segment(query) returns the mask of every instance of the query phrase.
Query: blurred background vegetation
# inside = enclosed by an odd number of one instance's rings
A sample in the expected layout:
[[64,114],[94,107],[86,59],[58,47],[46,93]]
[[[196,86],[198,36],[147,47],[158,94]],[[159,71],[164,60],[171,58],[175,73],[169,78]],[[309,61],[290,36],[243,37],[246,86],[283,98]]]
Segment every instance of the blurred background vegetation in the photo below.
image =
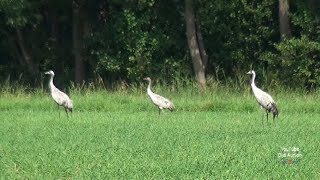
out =
[[206,88],[212,82],[246,82],[245,73],[251,69],[257,70],[259,81],[274,86],[286,86],[291,88],[316,89],[320,84],[320,1],[314,0],[218,0],[214,1],[204,0],[173,0],[169,1],[143,0],[75,0],[71,1],[59,0],[0,0],[0,80],[1,84],[13,82],[32,87],[42,86],[44,79],[43,71],[51,69],[56,73],[58,87],[74,82],[75,86],[93,84],[111,88],[114,84],[121,83],[127,85],[141,82],[143,77],[148,76],[170,84],[192,80],[202,88]]

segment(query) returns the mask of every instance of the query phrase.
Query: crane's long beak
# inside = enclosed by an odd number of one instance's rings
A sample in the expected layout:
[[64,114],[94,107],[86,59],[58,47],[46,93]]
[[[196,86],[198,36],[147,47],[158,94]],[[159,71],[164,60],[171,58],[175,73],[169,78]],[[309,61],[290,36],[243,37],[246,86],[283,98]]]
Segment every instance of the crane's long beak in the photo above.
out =
[[250,71],[245,74],[251,75],[252,73]]
[[44,74],[49,74],[49,72],[45,72]]

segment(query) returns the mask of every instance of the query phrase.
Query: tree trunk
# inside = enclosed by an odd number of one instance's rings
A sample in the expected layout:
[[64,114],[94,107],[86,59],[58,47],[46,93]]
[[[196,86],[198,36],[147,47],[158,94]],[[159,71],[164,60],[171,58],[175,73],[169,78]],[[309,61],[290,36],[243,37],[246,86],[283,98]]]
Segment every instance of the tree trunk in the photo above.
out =
[[288,0],[279,0],[279,24],[281,40],[283,41],[284,40],[291,37],[291,33],[289,17],[289,4]]
[[185,0],[185,10],[186,30],[187,38],[192,60],[194,72],[195,72],[195,77],[198,83],[202,89],[205,89],[206,85],[205,72],[205,65],[201,56],[200,48],[199,47],[196,29],[195,19],[193,7],[193,1],[191,0]]
[[47,22],[49,25],[47,25],[51,28],[49,30],[48,28],[49,35],[51,39],[51,40],[56,41],[59,39],[57,37],[59,36],[58,29],[57,17],[57,13],[55,9],[49,5],[48,17],[46,18],[48,19]]
[[19,53],[19,49],[18,45],[11,45],[12,48],[14,53],[15,53],[16,57],[17,57],[19,64],[21,67],[25,67],[26,65],[26,64],[20,52]]
[[22,56],[24,61],[27,66],[27,68],[28,72],[32,75],[39,73],[39,69],[38,69],[36,64],[35,64],[31,58],[31,57],[28,52],[25,45],[24,40],[22,33],[20,29],[16,29],[17,38],[17,42],[19,46],[21,53]]
[[196,28],[197,36],[197,40],[199,44],[200,53],[203,64],[204,71],[206,68],[208,60],[208,56],[205,49],[204,45],[203,38],[200,27],[200,25],[201,24],[197,23],[196,24],[197,30]]
[[[82,48],[86,50],[88,49],[88,47],[86,41],[86,40],[89,36],[92,31],[89,17],[88,11],[89,10],[85,9],[83,14],[82,15],[83,28],[83,32],[82,37],[84,37],[83,44]],[[82,58],[84,58],[87,65],[93,65],[95,62],[94,63],[93,58],[92,60],[88,54],[87,56],[88,52],[86,51],[84,52],[85,56]]]
[[85,76],[84,63],[82,55],[82,42],[80,28],[80,9],[78,4],[74,1],[73,2],[73,15],[73,26],[72,24],[73,30],[73,50],[75,65],[75,82],[76,84],[80,84],[84,82]]

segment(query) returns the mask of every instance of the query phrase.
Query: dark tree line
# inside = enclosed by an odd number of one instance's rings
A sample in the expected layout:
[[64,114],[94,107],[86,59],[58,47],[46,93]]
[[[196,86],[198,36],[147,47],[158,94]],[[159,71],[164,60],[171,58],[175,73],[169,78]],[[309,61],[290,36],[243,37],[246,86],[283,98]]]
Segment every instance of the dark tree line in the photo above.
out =
[[207,77],[236,79],[251,68],[265,73],[277,82],[290,86],[314,88],[320,84],[320,26],[319,22],[320,12],[320,2],[313,0],[281,0],[277,1],[267,0],[196,1],[192,0],[178,1],[179,0],[167,1],[143,0],[132,1],[126,0],[75,0],[71,1],[57,0],[1,0],[0,5],[0,76],[1,83],[9,77],[13,80],[22,80],[27,83],[36,85],[40,80],[41,75],[45,70],[52,69],[58,74],[63,74],[64,81],[73,81],[78,84],[89,82],[101,78],[108,82],[124,81],[129,82],[139,81],[146,75],[167,80],[183,78],[195,78],[201,88],[205,89]]

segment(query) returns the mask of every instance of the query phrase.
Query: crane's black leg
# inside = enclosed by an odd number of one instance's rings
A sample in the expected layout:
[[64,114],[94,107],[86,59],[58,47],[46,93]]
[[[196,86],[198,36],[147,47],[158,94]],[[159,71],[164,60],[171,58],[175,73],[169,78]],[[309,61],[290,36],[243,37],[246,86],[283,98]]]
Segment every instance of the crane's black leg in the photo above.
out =
[[267,121],[268,123],[268,111],[266,111]]
[[68,111],[66,107],[65,109],[65,113],[66,111],[67,118],[69,118],[68,113]]
[[159,116],[161,112],[161,111],[160,107],[159,110]]

